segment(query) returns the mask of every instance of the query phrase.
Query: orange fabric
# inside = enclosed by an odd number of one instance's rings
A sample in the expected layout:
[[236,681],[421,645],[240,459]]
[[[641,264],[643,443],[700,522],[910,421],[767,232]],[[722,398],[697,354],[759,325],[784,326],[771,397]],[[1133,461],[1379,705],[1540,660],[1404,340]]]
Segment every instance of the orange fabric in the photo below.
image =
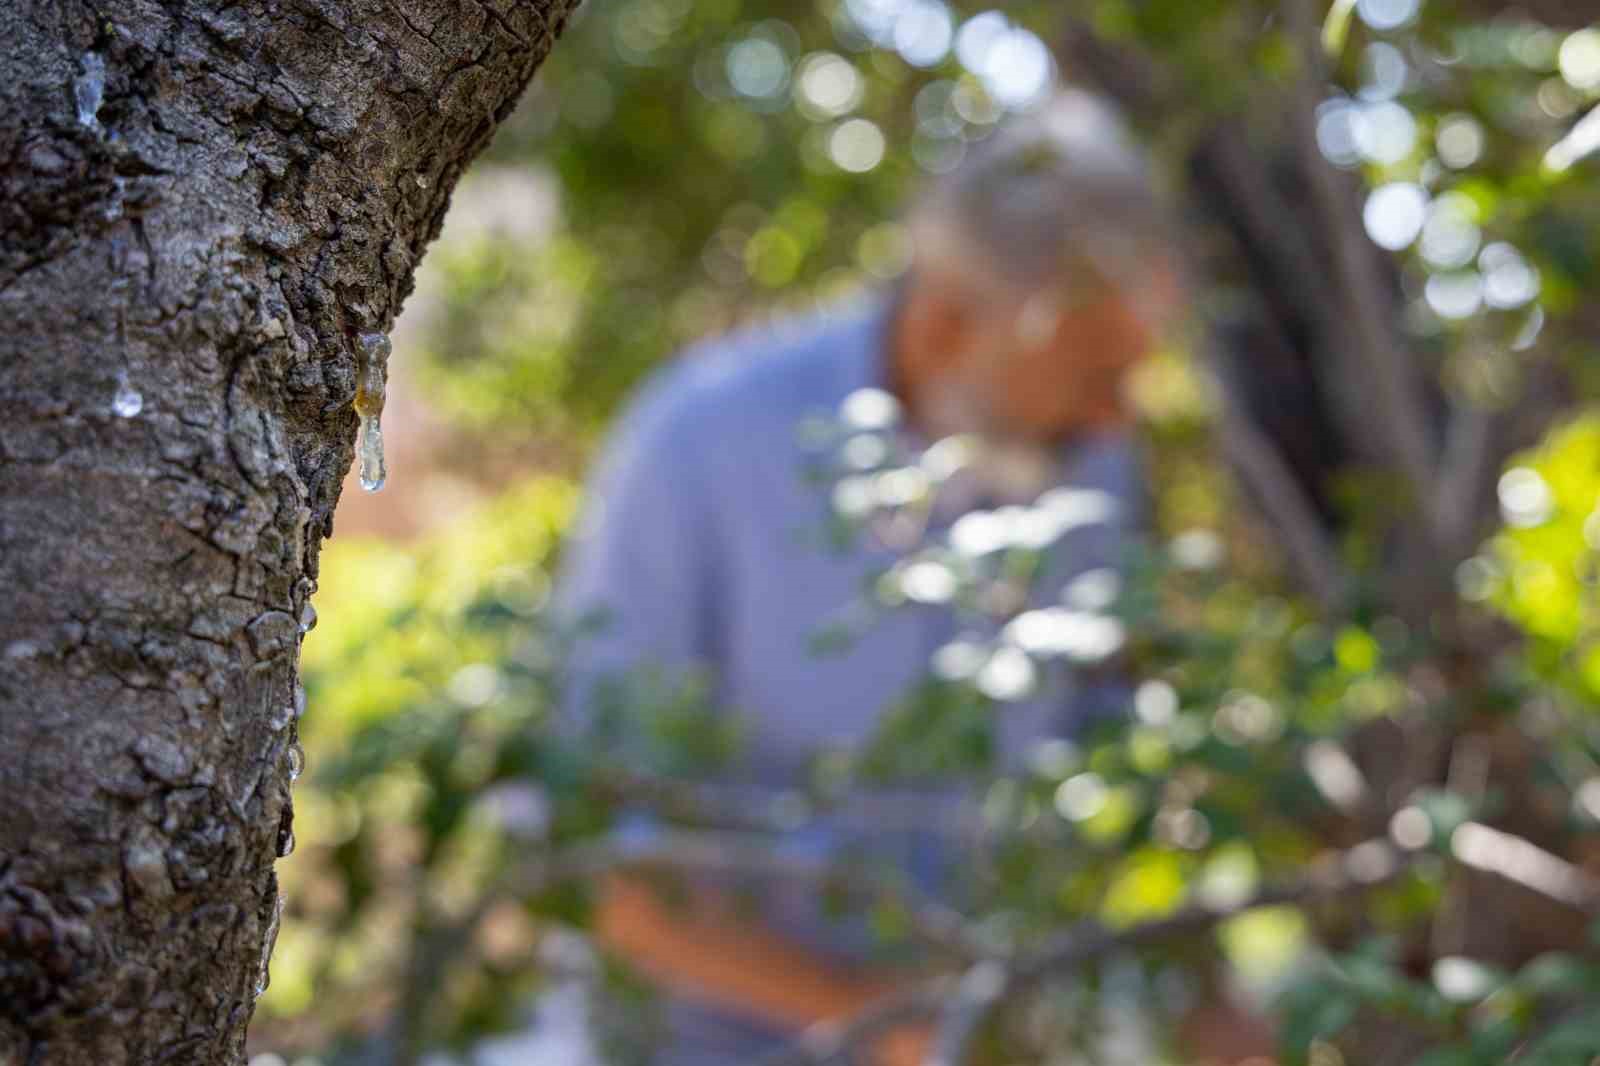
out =
[[[642,974],[668,987],[717,1001],[788,1027],[801,1028],[820,1021],[847,1018],[895,988],[894,980],[842,969],[734,914],[727,900],[703,896],[679,906],[666,904],[649,885],[626,875],[609,875],[603,887],[595,929],[602,944],[637,967]],[[917,1066],[927,1045],[928,1035],[923,1026],[893,1031],[881,1040],[874,1056],[878,1066]]]
[[1226,1001],[1226,997],[1204,999],[1179,1022],[1178,1037],[1179,1047],[1196,1066],[1276,1066],[1271,1056],[1275,1045],[1275,1033],[1263,1019]]

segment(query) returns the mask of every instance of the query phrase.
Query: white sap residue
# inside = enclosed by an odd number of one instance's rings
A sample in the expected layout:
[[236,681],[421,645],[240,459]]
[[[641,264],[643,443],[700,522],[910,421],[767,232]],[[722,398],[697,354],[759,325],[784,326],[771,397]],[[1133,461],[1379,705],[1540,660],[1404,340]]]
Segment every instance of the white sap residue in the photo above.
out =
[[143,408],[143,398],[141,393],[132,387],[126,374],[119,374],[116,391],[113,396],[111,408],[114,414],[122,418],[131,418],[140,414]]
[[97,116],[103,99],[106,71],[104,57],[93,51],[84,54],[81,63],[82,73],[74,82],[74,96],[79,124],[90,129],[99,129],[99,124]]

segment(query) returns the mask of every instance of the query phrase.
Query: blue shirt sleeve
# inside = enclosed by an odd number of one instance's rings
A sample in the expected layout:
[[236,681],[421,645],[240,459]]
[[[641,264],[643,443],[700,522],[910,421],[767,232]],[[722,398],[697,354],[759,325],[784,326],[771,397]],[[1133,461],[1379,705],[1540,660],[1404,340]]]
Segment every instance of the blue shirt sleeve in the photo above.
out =
[[714,524],[694,415],[682,381],[671,375],[648,391],[622,419],[596,468],[575,534],[568,542],[566,562],[557,595],[558,616],[567,624],[584,622],[568,657],[563,711],[569,725],[584,719],[598,683],[646,668],[660,668],[668,680],[708,666],[713,659]]

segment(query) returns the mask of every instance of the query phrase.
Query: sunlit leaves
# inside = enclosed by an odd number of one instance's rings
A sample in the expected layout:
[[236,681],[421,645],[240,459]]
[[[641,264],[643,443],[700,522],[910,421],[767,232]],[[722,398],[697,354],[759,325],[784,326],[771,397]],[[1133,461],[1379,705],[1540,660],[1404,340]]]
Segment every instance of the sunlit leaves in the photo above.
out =
[[1108,887],[1102,913],[1106,921],[1114,926],[1123,926],[1169,914],[1182,904],[1187,892],[1188,876],[1185,860],[1180,854],[1166,850],[1151,848],[1136,852],[1119,864]]
[[1600,660],[1593,651],[1597,623],[1593,607],[1593,583],[1600,575],[1595,553],[1600,547],[1600,520],[1594,517],[1600,507],[1600,423],[1585,417],[1553,433],[1537,451],[1521,458],[1500,479],[1498,491],[1506,528],[1494,541],[1491,552],[1469,565],[1476,571],[1486,571],[1491,580],[1478,588],[1481,595],[1492,595],[1519,624],[1546,641],[1545,660],[1564,677],[1590,693],[1600,693]]

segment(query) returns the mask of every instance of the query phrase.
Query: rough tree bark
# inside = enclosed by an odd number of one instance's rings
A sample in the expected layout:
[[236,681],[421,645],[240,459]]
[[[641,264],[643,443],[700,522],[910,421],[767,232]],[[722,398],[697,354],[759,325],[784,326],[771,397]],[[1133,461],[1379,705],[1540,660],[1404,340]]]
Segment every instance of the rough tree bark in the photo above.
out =
[[512,107],[577,0],[23,0],[0,5],[0,1064],[237,1063],[272,944],[279,901],[273,860],[292,845],[291,783],[297,771],[297,665],[301,625],[354,441],[357,337],[388,329],[460,173]]

